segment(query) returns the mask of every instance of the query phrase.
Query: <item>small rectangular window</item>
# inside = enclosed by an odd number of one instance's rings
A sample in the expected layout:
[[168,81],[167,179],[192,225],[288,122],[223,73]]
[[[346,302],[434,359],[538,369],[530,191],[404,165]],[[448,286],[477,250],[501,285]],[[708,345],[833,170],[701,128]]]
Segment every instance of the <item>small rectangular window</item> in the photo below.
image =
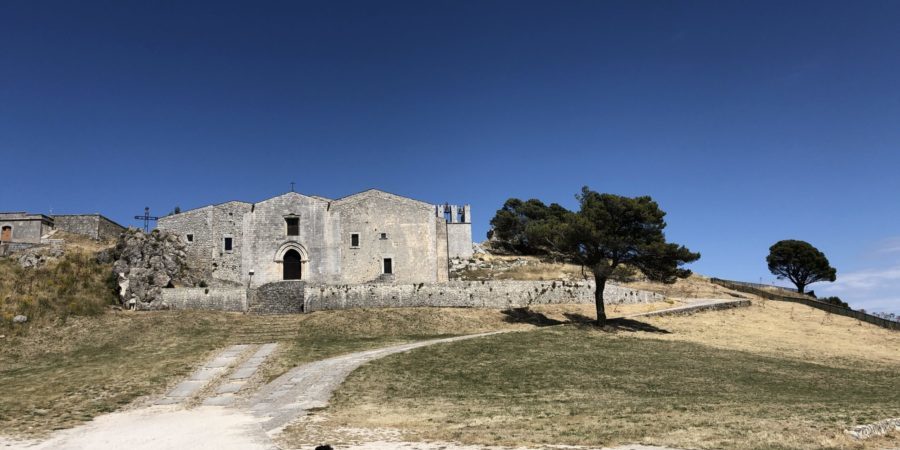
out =
[[194,235],[192,234],[187,234],[186,237],[187,242],[193,242],[194,240]]
[[294,217],[285,218],[287,228],[287,236],[299,236],[299,218]]
[[224,250],[228,252],[233,250],[233,238],[229,237],[225,237],[224,240]]
[[359,234],[355,233],[351,234],[351,247],[359,247],[360,240],[359,239]]
[[381,233],[380,235],[380,239],[385,240],[387,239],[387,233]]
[[383,261],[383,273],[386,274],[391,274],[393,273],[392,268],[392,259],[390,258],[385,258]]

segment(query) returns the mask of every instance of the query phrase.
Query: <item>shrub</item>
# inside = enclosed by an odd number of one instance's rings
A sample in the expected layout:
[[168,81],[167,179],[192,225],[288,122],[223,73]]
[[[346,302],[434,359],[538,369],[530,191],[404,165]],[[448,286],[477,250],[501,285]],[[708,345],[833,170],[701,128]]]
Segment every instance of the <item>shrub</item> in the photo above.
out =
[[831,296],[827,297],[824,297],[817,300],[844,308],[850,309],[849,304],[843,301],[837,296]]

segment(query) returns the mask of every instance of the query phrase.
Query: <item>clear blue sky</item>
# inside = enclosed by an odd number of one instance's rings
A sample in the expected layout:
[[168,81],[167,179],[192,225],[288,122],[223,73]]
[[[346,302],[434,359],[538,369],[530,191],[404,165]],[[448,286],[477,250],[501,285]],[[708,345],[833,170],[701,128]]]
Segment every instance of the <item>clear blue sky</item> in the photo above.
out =
[[65,213],[100,212],[128,226],[145,205],[160,213],[234,199],[257,201],[287,191],[294,180],[299,192],[337,197],[374,187],[431,202],[472,203],[476,238],[483,238],[494,211],[509,197],[536,198],[575,207],[574,195],[582,185],[622,195],[652,195],[668,213],[668,237],[704,254],[694,271],[726,278],[771,282],[764,260],[768,247],[779,239],[802,238],[824,250],[838,270],[839,283],[812,285],[818,293],[837,293],[856,307],[900,312],[900,29],[900,2],[447,1],[443,2],[82,2],[10,1],[0,4],[0,210]]

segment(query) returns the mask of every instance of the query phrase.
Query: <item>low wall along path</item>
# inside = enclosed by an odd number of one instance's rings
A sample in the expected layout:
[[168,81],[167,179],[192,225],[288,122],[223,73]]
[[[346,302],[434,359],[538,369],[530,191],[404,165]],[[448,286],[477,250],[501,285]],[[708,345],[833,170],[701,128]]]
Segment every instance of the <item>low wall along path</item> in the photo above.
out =
[[[265,314],[280,314],[358,308],[419,307],[455,307],[504,308],[551,304],[594,303],[594,282],[534,281],[455,281],[433,284],[382,284],[324,285],[310,284],[300,281],[287,281],[267,284],[250,290],[241,287],[219,288],[186,288],[164,289],[162,295],[164,303],[171,309],[192,309],[246,312]],[[607,304],[631,304],[656,302],[665,299],[660,294],[608,284],[603,294]]]

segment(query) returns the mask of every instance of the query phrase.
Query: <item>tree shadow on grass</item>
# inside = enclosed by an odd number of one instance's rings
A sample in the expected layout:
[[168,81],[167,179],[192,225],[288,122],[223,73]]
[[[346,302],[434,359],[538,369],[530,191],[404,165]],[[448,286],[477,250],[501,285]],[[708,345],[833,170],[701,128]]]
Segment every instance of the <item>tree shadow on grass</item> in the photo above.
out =
[[[671,332],[648,323],[626,318],[616,318],[612,319],[608,319],[606,324],[602,328],[603,331],[612,332],[624,331],[629,332],[645,332],[665,334],[670,334]],[[564,314],[569,321],[568,323],[572,323],[576,324],[580,327],[589,327],[596,328],[596,322],[595,318],[590,317],[580,314],[568,313]]]
[[[550,318],[542,313],[534,311],[526,307],[520,307],[503,310],[500,312],[505,315],[504,320],[508,323],[522,323],[540,327],[568,324],[574,324],[580,327],[596,327],[595,319],[586,315],[574,313],[565,313],[566,321],[562,321]],[[611,332],[623,331],[632,332],[645,332],[665,334],[670,334],[670,331],[655,326],[648,323],[626,318],[616,318],[608,320],[606,325],[601,329]]]
[[607,323],[604,327],[605,330],[615,331],[642,332],[646,332],[664,334],[671,334],[671,332],[648,323],[626,318],[615,318],[607,321]]
[[504,320],[508,323],[524,323],[540,327],[558,325],[565,323],[561,321],[549,318],[545,314],[534,311],[526,307],[521,307],[502,310],[501,313],[505,315]]

